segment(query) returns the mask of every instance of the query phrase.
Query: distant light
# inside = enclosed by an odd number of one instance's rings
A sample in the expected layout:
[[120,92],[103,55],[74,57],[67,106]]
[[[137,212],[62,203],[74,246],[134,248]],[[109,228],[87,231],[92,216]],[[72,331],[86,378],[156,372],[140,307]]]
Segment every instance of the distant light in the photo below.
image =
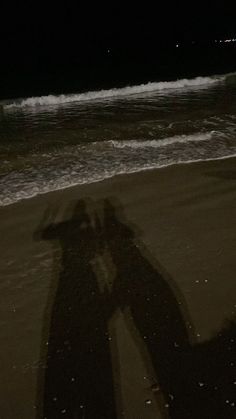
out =
[[179,46],[179,44],[176,44],[176,48],[180,47]]
[[219,43],[217,42],[222,43],[229,43],[236,42],[236,38],[233,38],[229,39],[225,39],[215,40],[215,43]]
[[236,42],[236,39],[234,38],[230,39],[225,39],[224,42],[227,43]]
[[110,49],[107,49],[107,52],[110,53]]

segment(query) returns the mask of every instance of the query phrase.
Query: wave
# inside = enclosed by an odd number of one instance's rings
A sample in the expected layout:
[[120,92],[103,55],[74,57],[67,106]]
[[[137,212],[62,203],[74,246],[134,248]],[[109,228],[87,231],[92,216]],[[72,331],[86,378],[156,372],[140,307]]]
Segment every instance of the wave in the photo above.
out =
[[91,91],[83,93],[73,94],[50,95],[38,97],[32,97],[25,99],[12,102],[13,103],[3,104],[3,109],[16,108],[47,106],[65,104],[76,102],[80,102],[98,100],[109,98],[113,98],[152,92],[166,91],[175,89],[196,88],[222,82],[230,75],[223,75],[207,77],[198,77],[191,79],[182,79],[174,81],[154,82],[132,86],[128,86],[121,88],[115,88],[107,90]]
[[28,199],[34,196],[82,184],[94,183],[120,174],[137,172],[151,169],[164,167],[175,164],[182,164],[197,161],[203,161],[229,157],[235,155],[236,149],[234,142],[231,146],[221,131],[208,131],[206,132],[198,132],[187,135],[178,135],[157,140],[148,140],[99,141],[83,144],[66,146],[59,150],[55,149],[47,153],[31,155],[24,169],[16,167],[0,179],[0,206],[10,205],[23,199]]
[[117,171],[111,172],[108,171],[99,176],[92,176],[89,178],[77,180],[74,181],[61,178],[59,182],[52,183],[48,183],[43,185],[34,185],[26,191],[20,190],[13,194],[5,196],[0,196],[0,207],[5,206],[11,205],[23,200],[30,199],[40,195],[43,195],[48,193],[66,189],[85,184],[97,183],[113,177],[119,175],[129,174],[142,172],[150,170],[166,168],[170,166],[191,164],[196,163],[215,161],[233,158],[236,158],[236,153],[232,154],[225,154],[225,155],[207,158],[203,158],[181,159],[173,161],[168,161],[165,163],[156,164],[152,164],[141,166],[133,167],[128,170],[126,169],[121,169]]
[[217,132],[215,131],[210,131],[210,132],[191,134],[193,135],[178,135],[158,140],[145,140],[147,141],[133,140],[123,141],[111,140],[110,143],[111,144],[116,148],[123,148],[127,147],[135,149],[138,148],[142,148],[149,147],[158,148],[163,147],[177,143],[184,143],[193,142],[206,141],[211,139]]

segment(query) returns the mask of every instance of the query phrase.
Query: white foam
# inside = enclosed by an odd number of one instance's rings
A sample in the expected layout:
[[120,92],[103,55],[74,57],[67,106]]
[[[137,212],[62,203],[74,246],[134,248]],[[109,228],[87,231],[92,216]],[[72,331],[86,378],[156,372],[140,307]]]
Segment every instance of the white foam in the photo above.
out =
[[62,178],[59,183],[45,186],[42,188],[34,187],[30,190],[26,192],[20,191],[13,196],[0,198],[0,206],[6,206],[11,205],[23,200],[33,198],[36,196],[41,195],[59,190],[62,190],[81,185],[82,184],[88,184],[100,182],[118,175],[129,174],[136,173],[149,170],[160,169],[171,166],[179,165],[179,164],[183,165],[202,162],[222,160],[226,159],[235,158],[236,154],[232,154],[228,155],[227,154],[222,156],[203,159],[196,159],[182,160],[172,161],[167,163],[161,164],[155,164],[145,165],[142,167],[133,167],[128,170],[120,169],[120,171],[103,174],[103,176],[98,176],[87,179],[82,179],[79,181],[72,182],[68,181],[63,182]]
[[198,87],[210,85],[224,81],[227,75],[221,75],[223,76],[201,77],[197,77],[193,79],[182,79],[174,81],[164,82],[151,82],[134,86],[129,86],[121,88],[117,88],[106,90],[84,92],[84,93],[63,95],[52,95],[37,97],[32,97],[11,103],[3,104],[4,109],[45,106],[65,104],[70,103],[105,99],[144,93],[167,90],[190,88],[192,87],[196,88]]
[[[81,184],[93,183],[123,173],[129,173],[176,164],[195,161],[199,159],[205,161],[209,155],[206,149],[210,149],[210,156],[213,152],[215,147],[217,154],[215,158],[228,154],[228,148],[222,146],[222,141],[211,141],[212,138],[221,138],[221,131],[211,131],[209,132],[200,132],[189,135],[182,135],[165,138],[161,140],[153,140],[139,141],[135,140],[123,141],[108,141],[92,142],[86,146],[86,154],[83,154],[83,145],[65,147],[60,153],[44,153],[42,162],[36,159],[32,167],[23,172],[13,171],[6,175],[0,185],[2,192],[0,195],[0,206],[9,205],[20,200]],[[176,143],[181,143],[181,147],[176,149],[170,147]],[[193,147],[187,145],[190,141],[195,142]],[[209,143],[205,149],[205,144],[199,145],[205,141]],[[230,153],[234,154],[235,147]],[[159,147],[163,148],[159,152]],[[198,147],[200,147],[200,152],[198,152]],[[205,150],[203,155],[201,150]],[[140,148],[143,148],[140,154]]]
[[213,136],[215,134],[220,134],[215,131],[209,131],[211,132],[198,133],[190,135],[178,135],[160,140],[153,139],[153,140],[140,141],[136,140],[120,141],[113,140],[109,142],[116,148],[123,148],[127,147],[135,149],[140,148],[150,148],[148,147],[157,148],[163,147],[177,143],[183,143],[194,142],[205,141],[210,140]]

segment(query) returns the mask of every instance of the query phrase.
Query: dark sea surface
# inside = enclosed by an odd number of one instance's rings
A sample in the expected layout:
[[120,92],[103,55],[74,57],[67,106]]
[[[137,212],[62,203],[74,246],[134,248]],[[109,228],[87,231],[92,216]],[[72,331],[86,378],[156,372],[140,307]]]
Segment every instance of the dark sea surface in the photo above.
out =
[[175,164],[204,160],[230,157],[236,154],[236,74],[231,74],[180,80],[172,82],[150,83],[124,88],[86,92],[80,94],[54,95],[4,101],[0,102],[0,205],[7,205],[33,196],[83,183],[89,183],[123,173],[128,173]]

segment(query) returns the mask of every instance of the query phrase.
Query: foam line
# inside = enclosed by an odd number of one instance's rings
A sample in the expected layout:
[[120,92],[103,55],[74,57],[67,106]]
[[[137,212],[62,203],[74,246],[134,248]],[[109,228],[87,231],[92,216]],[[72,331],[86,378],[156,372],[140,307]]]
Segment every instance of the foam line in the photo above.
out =
[[52,95],[37,97],[32,97],[3,105],[4,109],[15,108],[33,107],[44,106],[57,105],[71,103],[106,99],[107,98],[113,98],[157,91],[166,91],[176,89],[181,89],[194,87],[195,88],[210,85],[224,81],[228,75],[224,75],[220,76],[202,77],[197,77],[193,79],[182,79],[174,81],[152,82],[135,86],[129,86],[121,88],[117,88],[106,90],[84,92],[84,93],[63,95]]
[[135,149],[138,148],[148,148],[150,147],[154,148],[158,148],[170,145],[177,143],[183,143],[194,142],[205,141],[210,140],[213,136],[215,134],[219,134],[219,132],[214,131],[210,131],[212,132],[198,133],[190,135],[177,135],[172,137],[168,137],[161,140],[152,140],[140,141],[136,140],[120,141],[113,140],[109,142],[116,148],[123,148],[127,147]]

